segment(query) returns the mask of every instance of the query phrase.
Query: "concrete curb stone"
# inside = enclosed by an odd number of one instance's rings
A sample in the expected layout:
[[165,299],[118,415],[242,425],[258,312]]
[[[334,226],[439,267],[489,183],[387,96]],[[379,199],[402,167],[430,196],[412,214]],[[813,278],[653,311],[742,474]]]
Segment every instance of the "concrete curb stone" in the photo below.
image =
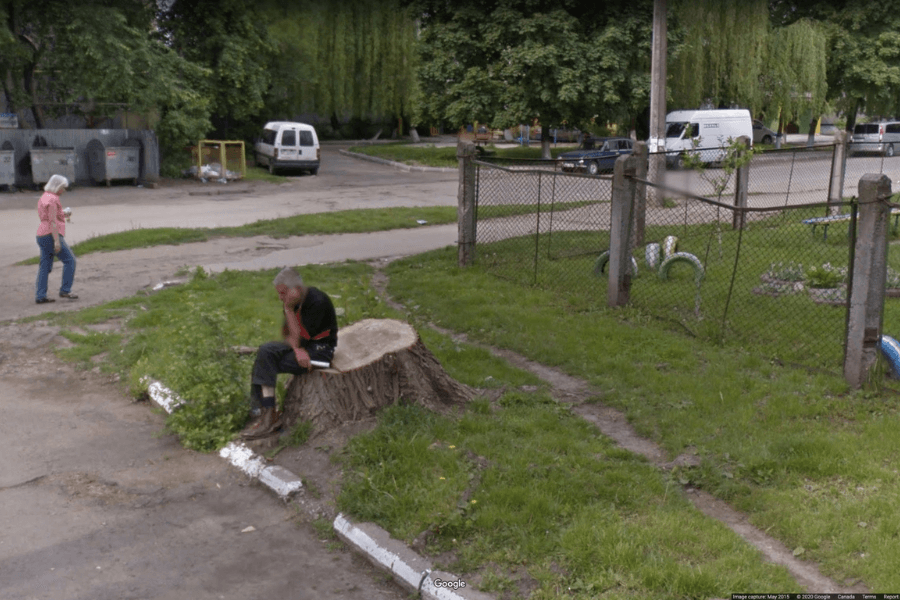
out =
[[372,523],[354,524],[340,513],[335,519],[333,527],[339,538],[350,546],[367,556],[374,565],[392,574],[397,581],[410,592],[419,594],[421,598],[440,600],[491,600],[492,596],[479,592],[455,575],[439,571],[432,570],[432,564],[400,542],[394,539],[383,529]]
[[395,168],[409,172],[438,172],[453,173],[458,172],[458,168],[440,167],[412,166],[381,158],[366,155],[348,151],[340,148],[339,153],[347,156],[391,166]]
[[[431,600],[493,600],[492,596],[476,591],[457,576],[445,572],[432,570],[432,564],[402,543],[390,537],[388,532],[372,523],[355,524],[341,513],[335,519],[332,526],[337,536],[355,551],[363,555],[376,567],[389,573],[402,588]],[[219,451],[219,455],[230,463],[274,492],[281,499],[286,501],[303,487],[301,478],[281,466],[267,466],[265,459],[255,453],[243,443],[231,442]],[[184,402],[178,395],[159,382],[148,379],[148,393],[152,401],[170,414]]]

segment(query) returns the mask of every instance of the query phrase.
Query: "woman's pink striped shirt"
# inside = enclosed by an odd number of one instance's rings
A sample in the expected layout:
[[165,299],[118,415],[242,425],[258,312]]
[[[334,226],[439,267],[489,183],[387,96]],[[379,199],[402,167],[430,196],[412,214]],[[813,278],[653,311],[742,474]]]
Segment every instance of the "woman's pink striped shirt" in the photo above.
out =
[[59,195],[48,192],[44,192],[37,204],[37,208],[40,221],[40,225],[37,230],[37,237],[51,234],[50,211],[50,207],[55,204],[56,208],[56,220],[59,235],[65,236],[65,219],[60,202]]

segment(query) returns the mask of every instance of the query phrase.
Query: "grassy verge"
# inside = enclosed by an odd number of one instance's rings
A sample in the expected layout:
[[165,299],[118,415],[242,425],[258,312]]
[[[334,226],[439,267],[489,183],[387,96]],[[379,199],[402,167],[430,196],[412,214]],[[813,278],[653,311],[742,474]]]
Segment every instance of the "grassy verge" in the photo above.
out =
[[[400,539],[422,543],[441,565],[503,598],[722,598],[735,591],[797,591],[785,570],[763,562],[757,552],[717,523],[699,515],[683,498],[681,485],[701,487],[747,512],[755,525],[784,541],[800,557],[815,561],[837,581],[861,581],[877,592],[900,588],[894,557],[900,552],[900,524],[894,510],[900,491],[900,476],[894,464],[900,441],[897,398],[868,392],[849,393],[840,378],[780,367],[748,351],[712,345],[676,333],[637,310],[611,311],[568,291],[544,291],[495,278],[479,268],[456,269],[454,248],[402,260],[390,266],[390,292],[405,303],[425,342],[454,378],[474,386],[502,388],[497,402],[478,399],[459,414],[439,416],[403,404],[383,411],[377,430],[356,438],[344,452],[346,477],[340,507],[357,517],[379,522]],[[164,380],[192,402],[182,417],[170,417],[170,426],[190,448],[211,449],[227,440],[242,424],[249,362],[222,352],[230,344],[253,345],[275,336],[281,314],[269,291],[274,272],[228,273],[213,277],[197,276],[186,286],[57,317],[65,325],[79,326],[116,317],[124,321],[118,337],[72,336],[82,361],[106,351],[106,368],[120,370],[134,386],[144,373]],[[665,474],[617,447],[549,397],[538,381],[480,350],[426,329],[425,320],[467,333],[471,338],[510,349],[583,378],[601,390],[600,400],[623,410],[640,433],[658,441],[672,457],[689,450],[701,456],[702,465]],[[346,264],[304,268],[304,277],[334,296],[343,325],[365,317],[396,316],[372,293],[368,266]]]
[[[343,454],[348,474],[340,506],[358,518],[375,519],[405,541],[420,537],[442,565],[460,572],[469,582],[502,597],[637,598],[709,597],[735,589],[796,589],[783,569],[761,562],[757,553],[724,527],[699,515],[678,491],[679,484],[630,453],[618,449],[593,428],[548,397],[539,380],[480,349],[454,340],[419,324],[423,340],[454,378],[474,386],[505,390],[496,404],[480,398],[459,415],[441,416],[402,404],[385,410],[376,431],[356,438]],[[143,374],[163,380],[188,400],[188,405],[169,417],[168,425],[188,447],[208,451],[226,442],[243,424],[249,361],[224,350],[234,344],[256,344],[275,335],[281,314],[268,292],[273,272],[225,273],[210,278],[200,272],[185,286],[54,317],[70,330],[113,318],[124,321],[116,334],[66,334],[76,345],[66,355],[90,366],[92,356],[106,355],[105,369],[121,372],[139,394]],[[304,277],[332,293],[344,324],[366,317],[396,316],[372,294],[369,268],[356,264],[304,268]],[[445,271],[452,292],[462,283],[455,273]],[[420,265],[408,264],[403,270],[414,276]],[[508,288],[493,298],[498,301],[516,290]],[[532,309],[535,298],[527,293],[523,301]],[[422,316],[418,311],[406,315],[416,321]]]
[[[410,145],[402,143],[385,144],[350,147],[349,151],[394,161],[415,166],[448,167],[457,167],[456,147],[436,147],[432,145]],[[492,144],[484,148],[496,158],[519,159],[541,159],[540,143],[533,143],[530,147],[521,146],[513,148],[499,148]],[[574,146],[551,146],[551,155],[555,158],[561,153],[572,150]]]
[[894,464],[900,438],[898,398],[870,392],[849,393],[841,378],[778,367],[758,355],[737,349],[717,347],[667,331],[635,310],[613,312],[598,306],[588,313],[578,301],[574,311],[567,293],[524,288],[488,276],[477,268],[463,270],[452,268],[452,253],[441,251],[392,264],[390,292],[403,301],[414,302],[423,316],[488,343],[512,349],[543,363],[558,366],[604,389],[602,400],[623,410],[640,433],[658,441],[672,456],[694,449],[703,459],[699,467],[676,471],[677,481],[706,489],[750,514],[752,523],[784,541],[799,556],[816,561],[836,580],[862,580],[874,590],[897,589],[900,579],[891,559],[900,551],[899,525],[892,508],[900,492],[900,477]]
[[[138,229],[97,236],[73,245],[72,249],[76,256],[82,256],[95,252],[106,252],[163,245],[174,245],[206,241],[219,237],[239,237],[268,236],[279,238],[303,235],[357,233],[421,227],[420,219],[430,225],[456,223],[456,207],[439,207],[361,209],[310,214],[259,221],[242,226],[209,228],[160,228]],[[24,265],[38,264],[39,257],[33,257],[17,264]]]

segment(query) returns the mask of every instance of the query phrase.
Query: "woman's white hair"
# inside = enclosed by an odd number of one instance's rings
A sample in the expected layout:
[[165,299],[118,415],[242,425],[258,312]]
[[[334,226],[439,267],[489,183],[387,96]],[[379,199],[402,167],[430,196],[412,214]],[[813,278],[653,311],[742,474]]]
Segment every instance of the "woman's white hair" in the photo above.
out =
[[61,175],[55,174],[54,173],[44,187],[44,191],[57,194],[63,189],[69,187],[69,182],[67,178]]
[[302,277],[293,269],[288,267],[285,268],[277,274],[273,281],[274,286],[284,285],[290,288],[299,288],[303,286],[303,282]]

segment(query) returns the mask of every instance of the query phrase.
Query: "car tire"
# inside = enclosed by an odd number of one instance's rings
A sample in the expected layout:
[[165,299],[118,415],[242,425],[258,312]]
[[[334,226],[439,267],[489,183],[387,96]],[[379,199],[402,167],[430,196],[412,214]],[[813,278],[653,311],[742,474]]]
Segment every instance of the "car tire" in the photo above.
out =
[[318,168],[316,168],[310,170],[310,174],[314,176],[317,176],[318,172]]
[[599,171],[600,171],[599,164],[599,163],[595,161],[591,161],[588,165],[588,173],[591,175],[598,175]]
[[676,158],[674,163],[676,170],[684,170],[685,168],[685,163],[684,156],[683,154],[679,154]]
[[895,152],[893,144],[889,144],[886,149],[885,152],[885,156],[888,157],[893,157],[895,153]]
[[772,144],[773,141],[770,135],[764,135],[761,141],[762,144]]

